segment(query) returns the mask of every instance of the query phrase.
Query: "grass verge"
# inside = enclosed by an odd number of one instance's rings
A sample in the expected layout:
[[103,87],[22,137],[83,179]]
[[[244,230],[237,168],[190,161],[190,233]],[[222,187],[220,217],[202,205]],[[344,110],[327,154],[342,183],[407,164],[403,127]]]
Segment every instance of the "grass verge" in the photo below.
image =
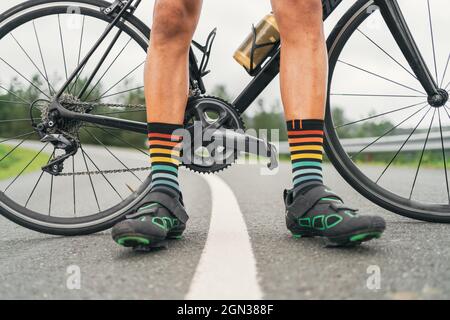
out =
[[[18,148],[8,155],[14,147],[5,145],[0,145],[0,180],[4,180],[13,177],[17,176],[28,164],[36,155],[39,152],[37,151],[25,148]],[[44,165],[48,162],[49,155],[45,153],[41,153],[28,167],[23,173],[24,174],[30,173],[39,170]]]

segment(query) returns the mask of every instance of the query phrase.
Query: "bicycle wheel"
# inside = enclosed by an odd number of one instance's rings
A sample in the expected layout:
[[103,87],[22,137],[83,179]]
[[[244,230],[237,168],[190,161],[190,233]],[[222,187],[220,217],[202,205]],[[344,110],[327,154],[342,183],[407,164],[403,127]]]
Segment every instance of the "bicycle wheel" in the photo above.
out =
[[[327,153],[336,168],[351,186],[374,203],[403,216],[426,221],[450,223],[450,213],[449,161],[450,111],[448,105],[432,107],[428,102],[427,96],[390,33],[373,1],[359,0],[345,15],[330,36],[328,43],[330,66],[330,78],[326,122]],[[450,85],[450,42],[447,36],[450,21],[445,13],[448,5],[446,0],[419,0],[415,1],[399,0],[400,6],[423,56],[441,88],[448,92]]]
[[[139,201],[149,186],[148,173],[144,170],[149,166],[145,136],[85,123],[70,122],[65,124],[66,129],[80,140],[78,152],[64,162],[63,176],[55,176],[40,169],[56,157],[58,153],[50,143],[43,143],[31,125],[46,116],[49,102],[71,73],[98,39],[112,18],[102,13],[100,9],[110,5],[107,1],[87,0],[72,1],[36,0],[26,2],[8,11],[0,16],[0,177],[0,212],[6,217],[28,228],[41,232],[60,235],[81,235],[105,230],[113,225]],[[73,102],[139,104],[144,102],[142,76],[150,30],[136,18],[127,14],[113,30],[62,96],[62,102]],[[128,109],[104,106],[90,110],[74,110],[145,122],[145,108]],[[95,69],[99,61],[103,62],[98,70]]]

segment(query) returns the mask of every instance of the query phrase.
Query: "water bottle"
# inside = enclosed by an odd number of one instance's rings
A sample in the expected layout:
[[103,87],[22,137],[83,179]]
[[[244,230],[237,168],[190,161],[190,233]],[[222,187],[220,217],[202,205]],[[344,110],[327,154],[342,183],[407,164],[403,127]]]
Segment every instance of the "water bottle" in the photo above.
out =
[[254,75],[259,69],[273,50],[279,43],[280,37],[279,29],[274,14],[268,14],[258,23],[256,27],[253,27],[253,32],[249,35],[235,53],[234,58],[239,64],[243,66],[250,75]]

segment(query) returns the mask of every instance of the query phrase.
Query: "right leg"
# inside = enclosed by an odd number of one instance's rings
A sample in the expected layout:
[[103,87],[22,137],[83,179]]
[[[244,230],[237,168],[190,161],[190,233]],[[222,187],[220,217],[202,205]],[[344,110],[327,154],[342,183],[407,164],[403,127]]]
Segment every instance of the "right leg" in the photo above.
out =
[[145,91],[147,106],[147,113],[151,163],[152,161],[152,186],[165,186],[179,191],[178,180],[178,170],[180,154],[179,145],[170,140],[177,140],[171,134],[176,130],[182,128],[189,91],[189,65],[188,61],[190,45],[199,19],[202,4],[202,0],[156,0],[154,8],[154,18],[145,73]]
[[190,44],[198,22],[201,10],[202,0],[155,0],[154,18],[147,62],[145,70],[145,91],[147,106],[147,111],[150,151],[150,156],[152,167],[150,192],[127,218],[114,227],[112,233],[113,238],[118,244],[128,247],[147,249],[160,246],[167,239],[180,237],[185,228],[188,217],[185,211],[178,183],[178,168],[180,164],[181,137],[173,135],[174,131],[183,127],[184,115],[189,93],[189,65],[188,61]]
[[198,22],[202,4],[202,0],[156,0],[154,10],[154,17],[145,75],[145,92],[147,104],[147,114],[148,122],[168,123],[179,125],[183,123],[185,109],[189,93],[188,76],[188,61],[190,44]]

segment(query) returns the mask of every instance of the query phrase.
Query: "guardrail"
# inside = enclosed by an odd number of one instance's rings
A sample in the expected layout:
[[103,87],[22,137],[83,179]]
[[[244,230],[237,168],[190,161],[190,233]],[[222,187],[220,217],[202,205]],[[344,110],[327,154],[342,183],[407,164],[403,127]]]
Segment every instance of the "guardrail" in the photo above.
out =
[[[366,149],[361,153],[375,153],[394,152],[398,151],[403,144],[408,138],[409,135],[398,135],[394,136],[390,136],[384,137]],[[367,138],[363,138],[343,139],[340,141],[347,153],[357,153],[379,138],[380,137],[371,137]],[[422,151],[427,137],[427,133],[422,133],[420,134],[415,134],[411,137],[401,151],[409,152]],[[442,150],[441,132],[431,132],[428,139],[426,150]],[[289,146],[288,142],[281,142],[279,146],[279,154],[289,154]],[[450,131],[445,131],[443,134],[445,148],[450,148]]]

